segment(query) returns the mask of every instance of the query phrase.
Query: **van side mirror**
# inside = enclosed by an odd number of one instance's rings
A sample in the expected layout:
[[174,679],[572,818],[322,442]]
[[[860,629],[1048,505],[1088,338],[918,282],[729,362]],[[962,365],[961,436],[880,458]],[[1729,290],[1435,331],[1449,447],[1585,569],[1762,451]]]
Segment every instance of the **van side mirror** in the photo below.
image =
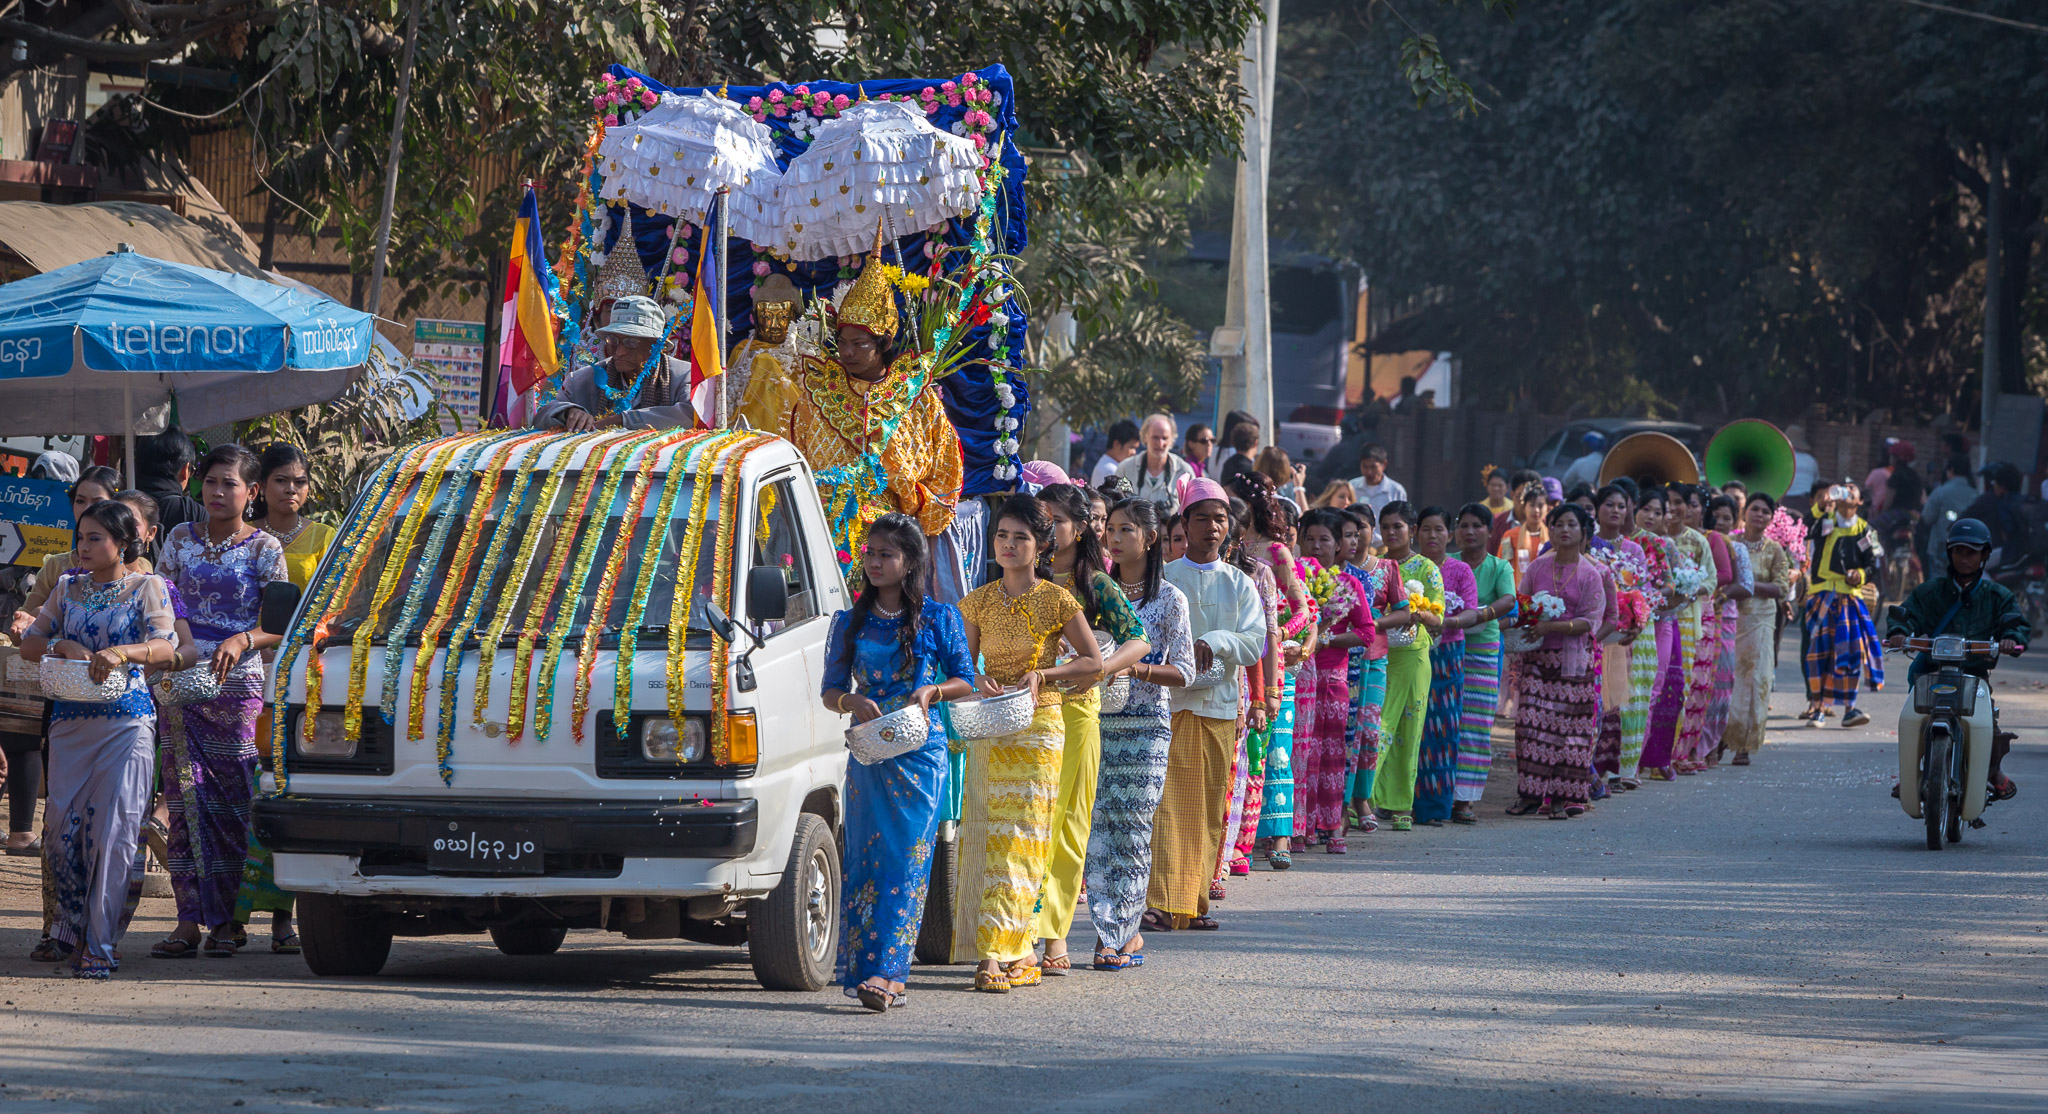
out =
[[282,636],[289,632],[291,621],[300,603],[302,595],[301,589],[289,581],[273,581],[266,584],[262,591],[259,613],[259,628],[264,634]]
[[735,624],[716,602],[706,602],[703,606],[703,611],[711,629],[724,641],[728,643],[734,641],[736,632]]
[[754,622],[780,621],[786,617],[788,605],[788,585],[783,569],[772,565],[752,568],[749,573],[746,594],[748,617]]

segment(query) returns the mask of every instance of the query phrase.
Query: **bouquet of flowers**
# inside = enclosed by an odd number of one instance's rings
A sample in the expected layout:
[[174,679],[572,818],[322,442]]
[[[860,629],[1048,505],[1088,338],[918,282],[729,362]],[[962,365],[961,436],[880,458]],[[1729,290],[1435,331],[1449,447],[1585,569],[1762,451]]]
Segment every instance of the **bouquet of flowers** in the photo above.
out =
[[1305,598],[1299,611],[1283,591],[1280,595],[1278,606],[1282,634],[1286,640],[1293,641],[1300,633],[1319,621],[1321,612],[1321,603],[1314,591],[1317,573],[1323,573],[1333,592],[1336,580],[1311,559],[1296,559],[1294,566],[1295,573],[1303,584]]
[[1805,527],[1799,519],[1784,508],[1778,507],[1771,522],[1765,531],[1765,538],[1778,542],[1785,550],[1795,567],[1804,568],[1808,560]]
[[1445,605],[1429,598],[1422,583],[1415,580],[1408,580],[1403,583],[1408,595],[1408,606],[1412,611],[1442,617],[1446,610]]
[[1716,574],[1712,569],[1688,560],[1682,560],[1674,566],[1672,571],[1673,593],[1681,602],[1708,594],[1715,588]]
[[1336,596],[1340,584],[1337,571],[1322,566],[1312,558],[1301,558],[1296,563],[1297,574],[1302,580],[1309,596],[1321,605],[1328,605]]
[[1652,616],[1652,609],[1646,596],[1640,589],[1631,588],[1620,591],[1617,602],[1620,622],[1624,630],[1631,632],[1640,632],[1649,622]]
[[1518,594],[1515,620],[1512,626],[1504,625],[1502,632],[1503,649],[1508,652],[1529,652],[1541,647],[1544,636],[1536,633],[1535,627],[1542,622],[1561,618],[1565,612],[1565,604],[1561,598],[1549,592],[1539,592],[1532,595]]

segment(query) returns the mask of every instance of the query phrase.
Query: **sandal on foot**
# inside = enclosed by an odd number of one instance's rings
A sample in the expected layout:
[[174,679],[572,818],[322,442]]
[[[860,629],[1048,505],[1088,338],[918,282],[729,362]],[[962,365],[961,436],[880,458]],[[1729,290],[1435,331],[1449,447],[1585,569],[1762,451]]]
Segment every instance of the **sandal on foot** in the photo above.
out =
[[82,979],[107,980],[111,978],[116,967],[115,961],[91,955],[80,955],[73,966],[73,977]]
[[68,960],[75,950],[72,944],[43,935],[36,946],[29,952],[29,958],[34,962],[56,963]]
[[1231,877],[1248,877],[1251,872],[1250,864],[1247,859],[1241,858],[1230,864],[1229,873]]
[[1453,823],[1464,824],[1476,824],[1478,820],[1474,807],[1470,802],[1455,802],[1450,819]]
[[231,937],[223,938],[213,933],[208,933],[202,940],[199,949],[201,953],[210,958],[233,958],[240,948]]
[[1156,909],[1148,909],[1141,917],[1141,930],[1148,932],[1169,932],[1174,930],[1171,917]]
[[876,986],[864,983],[856,988],[855,995],[865,1008],[873,1012],[882,1013],[891,1008],[902,1004],[903,993],[889,990],[886,986]]
[[1226,890],[1222,880],[1216,880],[1211,883],[1209,890],[1209,898],[1212,902],[1226,900]]
[[1991,783],[1991,790],[1987,798],[1993,801],[2002,801],[2012,799],[2017,793],[2017,785],[2011,778],[2001,775],[1997,780]]
[[39,836],[35,836],[30,842],[18,846],[10,845],[6,847],[6,854],[12,856],[29,856],[40,855],[43,850],[43,839]]
[[1012,987],[1008,979],[1001,971],[993,972],[978,969],[975,973],[974,989],[981,992],[996,993],[1007,993]]
[[1336,836],[1327,841],[1325,847],[1327,854],[1340,855],[1348,854],[1348,845],[1344,837]]
[[1618,786],[1625,791],[1633,791],[1641,788],[1642,784],[1639,778],[1621,778]]
[[1142,951],[1119,953],[1123,960],[1123,967],[1126,969],[1140,967],[1144,964],[1145,956]]
[[1071,960],[1070,953],[1063,953],[1058,956],[1044,956],[1037,966],[1045,976],[1065,976],[1071,971]]
[[1043,973],[1039,966],[1020,962],[1004,971],[1009,987],[1016,988],[1040,985]]
[[297,932],[289,932],[282,935],[273,935],[271,940],[270,949],[273,954],[297,955],[303,953]]
[[199,945],[193,941],[175,936],[168,936],[151,947],[150,952],[151,957],[164,959],[191,958],[198,954]]
[[1518,817],[1529,815],[1538,811],[1543,807],[1543,802],[1538,799],[1525,797],[1520,799],[1516,805],[1510,806],[1504,811],[1506,815]]
[[1553,818],[1573,819],[1585,814],[1589,809],[1586,805],[1568,804],[1562,808],[1561,818],[1554,809]]
[[1284,871],[1291,868],[1291,852],[1277,851],[1272,853],[1270,860],[1271,869],[1275,871]]
[[1220,923],[1214,919],[1205,915],[1191,917],[1187,923],[1187,929],[1198,931],[1214,931],[1220,929]]
[[1096,971],[1122,971],[1126,965],[1121,952],[1099,947],[1095,951],[1092,966]]
[[1747,766],[1751,765],[1751,758],[1749,754],[1745,753],[1736,753],[1729,762],[1733,766]]
[[1414,822],[1411,813],[1398,813],[1393,817],[1391,825],[1393,831],[1400,832],[1412,831]]

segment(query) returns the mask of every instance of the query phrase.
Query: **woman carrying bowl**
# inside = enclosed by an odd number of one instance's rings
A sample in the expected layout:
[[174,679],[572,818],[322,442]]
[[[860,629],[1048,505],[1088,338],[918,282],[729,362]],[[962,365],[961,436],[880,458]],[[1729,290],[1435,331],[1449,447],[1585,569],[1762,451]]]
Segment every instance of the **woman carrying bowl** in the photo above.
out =
[[[991,548],[1003,575],[969,594],[960,604],[970,650],[980,666],[979,689],[987,697],[1018,688],[1030,693],[1034,711],[1029,724],[1006,735],[972,742],[963,787],[958,869],[961,895],[980,895],[979,900],[958,902],[953,937],[954,961],[977,960],[976,990],[998,993],[1039,983],[1042,974],[1034,959],[1031,934],[1041,883],[1045,875],[1059,787],[1065,738],[1060,681],[1094,684],[1103,675],[1100,651],[1078,601],[1070,593],[1036,573],[1041,562],[1053,556],[1054,526],[1046,506],[1029,495],[1008,498],[996,512]],[[1057,665],[1062,637],[1073,650],[1073,659]]]
[[135,850],[151,793],[155,739],[155,708],[142,674],[144,666],[177,667],[182,663],[169,596],[162,578],[124,568],[139,556],[142,542],[135,515],[125,504],[102,499],[78,518],[76,557],[84,570],[62,575],[26,635],[21,656],[31,663],[47,657],[88,663],[85,675],[95,685],[126,678],[114,700],[54,700],[50,732],[51,762],[46,822],[50,834],[46,856],[57,904],[50,934],[59,958],[70,957],[76,977],[109,979],[119,963],[115,951],[132,911],[127,899],[137,860]]
[[871,765],[851,761],[847,769],[842,926],[836,976],[846,994],[877,1013],[902,1004],[929,880],[939,809],[948,770],[945,731],[931,709],[933,702],[969,696],[974,672],[959,609],[906,591],[905,585],[922,585],[930,561],[926,538],[917,520],[892,512],[872,524],[862,554],[863,587],[851,608],[835,615],[829,632],[822,695],[824,706],[860,725],[913,706],[928,717],[923,745]]

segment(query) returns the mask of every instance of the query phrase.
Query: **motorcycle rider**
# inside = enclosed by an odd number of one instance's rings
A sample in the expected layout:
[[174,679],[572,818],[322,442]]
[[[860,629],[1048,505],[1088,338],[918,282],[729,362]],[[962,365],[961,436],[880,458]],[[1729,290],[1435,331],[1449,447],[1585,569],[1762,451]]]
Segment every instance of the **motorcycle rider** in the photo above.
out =
[[[2000,652],[2013,657],[2024,652],[2032,632],[2016,594],[1984,574],[1984,567],[1992,548],[1992,532],[1982,521],[1963,517],[1949,526],[1947,538],[1948,575],[1924,581],[1901,603],[1888,610],[1886,647],[1901,649],[1909,636],[1932,637],[1949,634],[1972,640],[1997,640]],[[1989,764],[1990,800],[2007,800],[2017,793],[2016,784],[2002,774],[2001,766],[2014,735],[2000,731],[1993,740]],[[1962,665],[1964,671],[1986,680],[1996,660],[1974,655]],[[1920,653],[1909,668],[1908,684],[1935,667],[1929,654]]]

